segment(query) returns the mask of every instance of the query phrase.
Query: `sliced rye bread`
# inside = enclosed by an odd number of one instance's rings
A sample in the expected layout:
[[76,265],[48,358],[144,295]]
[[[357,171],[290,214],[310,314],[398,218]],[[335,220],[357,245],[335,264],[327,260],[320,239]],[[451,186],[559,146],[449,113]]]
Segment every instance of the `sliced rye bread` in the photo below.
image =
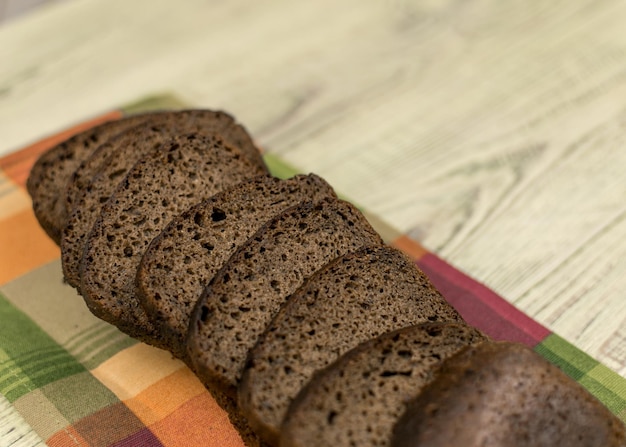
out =
[[134,144],[134,140],[143,139],[149,130],[171,137],[175,135],[191,133],[218,134],[226,144],[236,147],[254,163],[265,166],[259,150],[254,144],[250,136],[244,127],[236,122],[232,116],[222,111],[216,111],[204,109],[189,109],[156,114],[147,122],[130,129],[107,141],[94,150],[75,170],[66,188],[66,210],[70,215],[76,201],[81,195],[81,191],[89,185],[92,178],[109,165],[115,165],[107,169],[108,175],[115,174],[119,177],[123,177],[122,173],[128,170],[141,156],[141,146]]
[[363,248],[333,261],[308,279],[288,300],[266,329],[256,345],[250,352],[239,389],[239,404],[254,429],[271,444],[278,444],[280,426],[290,403],[315,372],[323,368],[360,343],[390,331],[421,323],[441,321],[463,322],[462,318],[443,298],[426,277],[406,255],[389,245]]
[[325,197],[336,197],[332,187],[317,175],[300,175],[287,180],[265,176],[238,184],[193,207],[173,220],[158,237],[153,240],[143,257],[137,273],[137,295],[141,304],[173,354],[185,360],[186,352],[185,340],[188,329],[189,318],[194,305],[209,282],[240,245],[253,235],[262,225],[286,209],[307,200],[317,201]]
[[434,372],[444,360],[468,346],[483,342],[488,338],[476,329],[461,323],[424,323],[385,334],[361,344],[315,375],[302,390],[290,406],[281,429],[280,447],[353,446],[389,446],[394,424],[404,411],[406,402],[417,395],[432,379]]
[[48,235],[55,243],[59,244],[62,236],[62,230],[68,217],[64,199],[65,195],[65,189],[73,173],[80,164],[84,160],[99,146],[112,137],[149,119],[154,113],[133,115],[117,120],[109,121],[77,134],[62,142],[42,154],[35,163],[27,180],[27,189],[32,199],[34,213],[40,225]]
[[465,350],[445,361],[434,380],[410,403],[395,427],[392,445],[396,447],[416,447],[420,446],[441,447],[455,445],[467,447],[547,447],[557,446],[580,447],[626,447],[626,430],[623,423],[586,390],[556,367],[526,346],[507,342],[484,343]]
[[[72,201],[75,205],[64,228],[61,243],[61,252],[62,266],[65,279],[71,286],[78,288],[80,283],[79,267],[84,249],[85,238],[100,213],[101,209],[131,167],[146,154],[159,150],[159,146],[175,135],[194,133],[208,135],[218,135],[227,145],[238,148],[237,144],[245,143],[245,152],[250,160],[265,170],[265,166],[260,158],[259,151],[253,146],[249,137],[247,144],[245,138],[246,132],[226,113],[203,110],[192,110],[160,114],[142,125],[132,128],[101,145],[82,166],[83,170],[74,178],[73,187],[78,189],[73,192],[68,192],[68,196],[76,194]],[[108,154],[99,166],[100,170],[87,182],[86,176],[90,169],[96,167],[92,160],[101,158],[103,154]]]
[[219,271],[196,304],[190,322],[187,342],[192,368],[205,384],[223,389],[227,393],[235,396],[247,354],[284,301],[311,275],[333,259],[366,245],[382,244],[382,240],[360,212],[350,203],[334,198],[329,198],[316,203],[309,202],[289,209],[265,225],[233,254],[223,268]]
[[98,317],[115,325],[128,335],[158,346],[163,345],[135,296],[135,278],[140,259],[151,240],[158,235],[171,219],[193,205],[243,180],[263,174],[264,170],[256,164],[252,164],[239,150],[225,145],[220,138],[192,134],[174,137],[157,152],[149,155],[134,166],[106,204],[86,240],[84,256],[81,265],[81,293],[90,310]]

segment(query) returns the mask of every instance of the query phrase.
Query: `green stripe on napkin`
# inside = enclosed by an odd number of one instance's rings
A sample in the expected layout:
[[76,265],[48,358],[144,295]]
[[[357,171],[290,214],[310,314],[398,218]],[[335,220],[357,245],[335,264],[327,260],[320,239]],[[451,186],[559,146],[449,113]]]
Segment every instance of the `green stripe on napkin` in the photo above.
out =
[[29,392],[60,379],[85,371],[84,366],[79,363],[66,351],[56,343],[24,314],[11,305],[4,295],[0,294],[0,321],[2,321],[2,329],[0,333],[0,344],[2,348],[0,367],[0,392],[11,402]]
[[535,347],[535,351],[557,366],[578,382],[597,398],[615,414],[626,423],[626,391],[623,385],[625,380],[615,372],[603,365],[556,334],[551,334]]

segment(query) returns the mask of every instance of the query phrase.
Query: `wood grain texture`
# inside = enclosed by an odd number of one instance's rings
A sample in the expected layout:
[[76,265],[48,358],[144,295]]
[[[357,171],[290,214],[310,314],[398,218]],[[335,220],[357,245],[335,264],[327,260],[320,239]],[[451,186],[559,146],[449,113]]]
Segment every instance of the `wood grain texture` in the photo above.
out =
[[35,432],[31,427],[20,415],[6,398],[0,394],[0,439],[2,447],[44,447],[45,443]]
[[156,91],[172,91],[189,103],[228,110],[245,124],[263,147],[305,171],[317,172],[341,192],[489,287],[542,323],[626,377],[626,180],[626,3],[614,0],[507,1],[411,1],[407,0],[291,2],[284,0],[250,2],[189,0],[174,8],[166,0],[93,0],[89,2],[68,2],[0,29],[0,151],[9,151],[112,107]]

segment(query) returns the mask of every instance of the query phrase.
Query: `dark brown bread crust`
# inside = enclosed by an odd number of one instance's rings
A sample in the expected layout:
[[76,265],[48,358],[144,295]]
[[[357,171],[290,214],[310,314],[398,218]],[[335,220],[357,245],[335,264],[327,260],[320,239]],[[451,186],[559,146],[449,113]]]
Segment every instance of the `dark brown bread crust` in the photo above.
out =
[[438,368],[442,361],[468,346],[484,342],[487,338],[476,329],[460,323],[425,323],[388,333],[363,343],[347,353],[325,369],[317,373],[291,404],[281,430],[280,447],[353,446],[389,446],[395,420],[403,413],[407,401],[418,395],[432,379],[434,370]]
[[[84,240],[98,216],[103,206],[131,167],[148,153],[158,151],[161,144],[176,135],[195,133],[207,135],[218,135],[227,145],[239,148],[238,144],[242,144],[250,160],[265,170],[265,166],[260,159],[259,151],[253,146],[245,131],[226,113],[203,110],[191,110],[168,113],[163,113],[153,117],[148,122],[132,128],[112,138],[95,150],[76,172],[71,183],[68,187],[68,207],[72,202],[76,205],[70,214],[63,232],[61,243],[61,256],[64,275],[67,282],[74,287],[79,287],[80,279],[79,268],[84,249]],[[88,181],[87,177],[94,169],[100,169]]]
[[34,214],[43,229],[55,243],[60,244],[62,230],[68,217],[64,199],[65,189],[73,173],[80,164],[84,160],[100,145],[112,137],[149,119],[156,113],[134,115],[118,120],[106,122],[78,134],[52,148],[40,156],[33,167],[27,181],[27,189],[32,199]]
[[393,447],[416,447],[420,446],[441,447],[453,445],[468,447],[546,447],[558,446],[579,447],[626,447],[626,435],[624,425],[599,402],[578,384],[553,365],[525,346],[506,342],[488,343],[467,349],[448,359],[436,375],[436,379],[410,404],[394,429]]
[[189,355],[195,371],[205,383],[215,383],[234,396],[241,375],[248,350],[253,347],[259,336],[283,303],[310,275],[335,258],[366,245],[382,244],[382,240],[359,211],[347,202],[337,199],[326,199],[314,204],[308,203],[289,209],[264,226],[237,251],[217,274],[196,305],[190,321],[188,343]]
[[173,220],[149,246],[140,263],[137,275],[137,295],[141,304],[173,354],[181,359],[186,357],[185,338],[188,330],[189,318],[194,305],[211,279],[237,249],[265,223],[287,208],[306,200],[319,200],[325,197],[337,197],[330,185],[316,175],[300,175],[287,180],[265,176],[238,184],[193,207]]
[[[138,143],[145,138],[145,132],[150,130],[164,134],[170,137],[179,134],[193,133],[214,134],[221,136],[225,143],[239,149],[253,162],[265,167],[260,152],[243,126],[237,123],[233,117],[225,112],[202,109],[190,109],[156,114],[151,117],[149,121],[127,130],[96,148],[76,169],[72,175],[66,188],[66,209],[69,215],[81,193],[90,183],[92,178],[110,164],[117,165],[108,169],[108,175],[115,173],[118,177],[123,178],[121,173],[129,169],[141,156],[141,151],[137,151]],[[136,147],[130,147],[134,142]]]
[[91,311],[97,316],[115,325],[128,334],[143,341],[159,346],[163,345],[135,296],[135,276],[140,259],[151,240],[158,235],[168,222],[193,204],[206,199],[218,192],[248,178],[263,174],[263,170],[258,165],[254,165],[236,149],[225,145],[221,139],[191,134],[174,138],[162,146],[162,150],[142,160],[133,167],[104,207],[87,239],[81,270],[81,293]]
[[445,301],[411,259],[395,248],[388,246],[366,247],[335,260],[316,273],[291,296],[264,332],[256,346],[250,352],[239,390],[239,402],[252,427],[271,444],[278,444],[280,426],[290,403],[315,372],[323,368],[360,343],[390,331],[421,323],[439,321],[462,322],[460,315]]

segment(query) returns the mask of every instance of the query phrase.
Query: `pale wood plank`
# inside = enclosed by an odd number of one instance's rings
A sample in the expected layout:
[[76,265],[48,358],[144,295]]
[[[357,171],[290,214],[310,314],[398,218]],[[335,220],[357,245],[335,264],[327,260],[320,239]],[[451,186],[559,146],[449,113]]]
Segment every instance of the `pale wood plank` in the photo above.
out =
[[4,447],[41,447],[45,446],[45,442],[37,435],[26,421],[17,412],[8,400],[4,396],[0,394],[0,439]]

